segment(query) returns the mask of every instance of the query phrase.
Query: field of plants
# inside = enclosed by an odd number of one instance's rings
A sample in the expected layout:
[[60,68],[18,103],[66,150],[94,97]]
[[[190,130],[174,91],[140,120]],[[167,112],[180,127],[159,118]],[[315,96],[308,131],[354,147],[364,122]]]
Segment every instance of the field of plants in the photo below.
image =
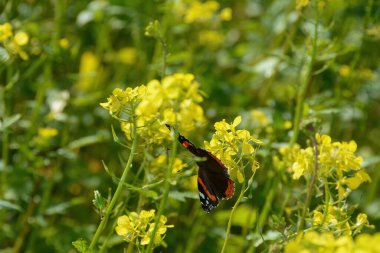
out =
[[240,0],[236,1],[190,0],[147,1],[131,0],[49,0],[0,0],[0,253],[67,252],[101,253],[106,252],[234,253],[275,252],[295,253],[329,252],[380,253],[380,2],[372,0]]

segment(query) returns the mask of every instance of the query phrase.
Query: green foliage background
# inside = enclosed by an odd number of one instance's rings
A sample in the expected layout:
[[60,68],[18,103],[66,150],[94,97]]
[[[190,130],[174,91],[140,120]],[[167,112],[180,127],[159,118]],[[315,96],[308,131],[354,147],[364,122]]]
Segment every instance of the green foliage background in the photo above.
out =
[[[257,155],[260,165],[251,188],[232,221],[232,230],[227,252],[281,251],[284,243],[275,231],[285,231],[293,222],[285,213],[288,206],[300,204],[295,200],[304,189],[304,182],[295,181],[286,173],[279,173],[271,159],[278,154],[278,149],[290,142],[295,130],[294,125],[297,106],[301,106],[301,129],[296,142],[303,146],[307,145],[309,137],[302,127],[308,122],[317,122],[318,132],[328,134],[333,140],[342,141],[356,140],[358,153],[364,157],[363,165],[373,182],[362,184],[346,201],[357,208],[352,213],[364,212],[375,229],[365,228],[365,232],[375,233],[380,225],[379,176],[380,124],[380,6],[378,1],[313,1],[303,8],[297,8],[297,2],[286,0],[256,1],[219,1],[220,6],[212,18],[200,21],[186,22],[185,16],[188,8],[181,14],[177,7],[179,1],[74,1],[68,0],[58,1],[0,1],[0,24],[11,23],[14,32],[23,31],[30,37],[27,44],[12,50],[0,41],[0,91],[1,147],[0,252],[74,252],[72,242],[80,238],[91,240],[101,218],[92,204],[94,190],[99,190],[105,198],[114,192],[116,184],[103,168],[102,161],[119,177],[129,151],[113,142],[110,124],[120,134],[119,126],[99,104],[105,101],[114,88],[133,87],[162,76],[163,52],[160,42],[144,35],[146,26],[153,20],[160,21],[160,30],[167,45],[166,73],[193,73],[206,95],[202,104],[207,120],[206,124],[187,136],[200,146],[211,137],[214,122],[224,119],[230,123],[238,114],[243,116],[242,127],[247,129],[265,143]],[[168,230],[165,239],[167,246],[158,248],[156,252],[219,252],[223,242],[230,209],[234,201],[226,201],[209,215],[202,212],[196,192],[187,190],[177,184],[171,187],[168,204],[164,213],[175,227]],[[128,199],[126,211],[136,211],[142,200],[144,209],[157,208],[163,184],[159,184],[144,192],[125,189],[123,197]],[[109,236],[107,252],[120,252],[124,246],[111,225],[107,229]],[[318,36],[314,62],[310,65],[317,8],[318,12]],[[263,125],[252,116],[252,109],[264,112],[269,123]],[[42,128],[56,128],[58,135],[46,139],[41,138]],[[134,182],[139,161],[135,161],[128,182]],[[61,100],[64,106],[61,111],[53,113],[53,103]],[[232,8],[231,19],[219,15],[224,8]],[[181,158],[194,167],[191,157],[181,150]],[[143,187],[143,181],[138,178],[135,187]],[[193,169],[189,172],[183,172],[186,177],[197,172]],[[162,149],[170,148],[170,142],[164,142]],[[160,154],[150,153],[151,160]],[[285,224],[280,220],[285,217]]]

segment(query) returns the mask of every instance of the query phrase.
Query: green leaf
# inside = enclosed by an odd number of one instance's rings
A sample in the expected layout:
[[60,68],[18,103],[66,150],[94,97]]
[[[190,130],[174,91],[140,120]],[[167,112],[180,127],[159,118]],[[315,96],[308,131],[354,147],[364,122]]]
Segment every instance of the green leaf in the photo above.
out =
[[0,131],[4,131],[4,130],[12,125],[16,122],[21,118],[21,114],[17,114],[15,115],[14,115],[10,117],[4,119],[4,121],[0,122]]
[[68,144],[68,147],[71,149],[76,149],[94,144],[98,143],[103,142],[107,139],[107,135],[103,132],[97,133],[99,134],[83,137]]
[[183,192],[175,191],[171,191],[169,194],[169,198],[171,198],[180,201],[184,202],[187,199],[185,198],[196,199],[198,198],[198,195],[196,193],[192,192]]
[[4,200],[0,200],[0,210],[3,209],[13,210],[20,211],[21,213],[22,209],[19,205],[16,205],[10,202]]
[[92,201],[94,205],[97,209],[102,210],[106,207],[106,204],[107,202],[105,198],[103,198],[98,190],[95,190],[94,193],[94,199]]
[[67,209],[76,205],[82,204],[84,202],[83,198],[75,198],[68,202],[66,202],[60,203],[56,205],[51,206],[45,210],[47,211],[43,212],[47,215],[62,214],[66,213],[66,211]]
[[114,129],[113,125],[111,125],[112,136],[113,136],[114,141],[118,143],[119,141],[119,139]]
[[10,56],[7,50],[2,47],[0,47],[0,63],[4,63],[7,62],[10,58]]
[[78,252],[84,253],[87,253],[91,252],[88,248],[88,244],[86,240],[83,239],[79,239],[77,240],[73,242],[72,243],[72,244],[76,249]]

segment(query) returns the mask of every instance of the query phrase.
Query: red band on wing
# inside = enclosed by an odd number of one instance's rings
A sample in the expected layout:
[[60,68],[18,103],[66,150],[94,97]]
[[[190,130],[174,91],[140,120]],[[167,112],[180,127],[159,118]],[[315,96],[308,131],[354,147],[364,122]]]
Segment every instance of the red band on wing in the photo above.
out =
[[203,181],[200,177],[198,177],[198,181],[199,183],[202,187],[207,196],[213,201],[216,202],[214,201],[218,201],[217,200],[216,196],[211,193],[207,188]]
[[225,189],[225,193],[226,199],[230,199],[234,194],[234,180],[233,182],[230,178],[228,181],[228,185],[226,191]]
[[187,141],[185,141],[181,143],[183,147],[187,148],[192,145],[191,144],[191,143]]

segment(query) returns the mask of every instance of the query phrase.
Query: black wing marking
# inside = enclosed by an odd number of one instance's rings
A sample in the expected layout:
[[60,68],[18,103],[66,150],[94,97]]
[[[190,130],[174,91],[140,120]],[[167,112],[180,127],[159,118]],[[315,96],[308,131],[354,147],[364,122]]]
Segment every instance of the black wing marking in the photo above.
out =
[[209,213],[213,208],[217,207],[219,203],[218,198],[214,191],[214,190],[209,183],[209,181],[205,172],[199,169],[198,174],[198,189],[199,197],[201,204],[201,205],[204,210],[205,211]]

